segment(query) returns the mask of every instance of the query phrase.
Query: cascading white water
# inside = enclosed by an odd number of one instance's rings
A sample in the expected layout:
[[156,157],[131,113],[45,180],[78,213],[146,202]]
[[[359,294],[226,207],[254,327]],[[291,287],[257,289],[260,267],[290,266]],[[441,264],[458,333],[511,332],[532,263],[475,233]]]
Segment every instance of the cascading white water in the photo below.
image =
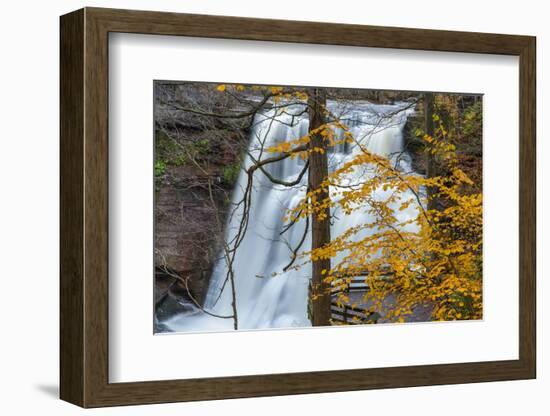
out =
[[[299,185],[291,187],[273,183],[258,169],[254,176],[247,232],[237,250],[233,265],[238,323],[239,329],[303,327],[312,325],[307,316],[308,284],[312,266],[307,265],[297,270],[282,271],[290,262],[292,249],[298,245],[305,231],[305,221],[300,221],[283,233],[285,226],[283,219],[289,208],[296,206],[306,192],[307,174],[303,176]],[[337,115],[349,128],[358,144],[341,143],[329,152],[329,169],[332,170],[351,160],[360,151],[360,146],[371,152],[394,159],[405,170],[410,170],[408,159],[403,152],[403,130],[407,117],[413,110],[395,111],[404,108],[403,102],[392,105],[377,105],[365,102],[341,103],[328,101],[329,112]],[[242,205],[236,205],[241,200],[249,178],[244,171],[256,161],[274,155],[261,150],[281,142],[293,140],[306,135],[308,130],[308,119],[302,106],[294,106],[277,115],[271,110],[256,116],[251,134],[249,148],[232,197],[232,202],[236,209],[226,226],[226,241],[231,242],[238,231],[242,216]],[[213,270],[204,308],[214,315],[232,315],[232,297],[231,284],[227,279],[228,266],[223,254]],[[170,331],[216,331],[233,329],[233,319],[220,318],[207,314],[197,308],[192,312],[179,314],[163,322]],[[272,177],[288,182],[295,180],[303,169],[305,162],[299,158],[288,158],[283,161],[267,165],[266,169]],[[336,236],[353,226],[369,222],[369,214],[356,211],[349,215],[339,213],[331,228],[331,235]],[[357,179],[364,179],[369,173],[368,167],[354,170],[347,179],[352,183]],[[402,221],[417,214],[413,207],[396,213]],[[311,245],[309,232],[302,246],[302,250],[308,250]],[[378,190],[380,199],[387,196],[385,191]],[[342,136],[343,130],[336,133]]]

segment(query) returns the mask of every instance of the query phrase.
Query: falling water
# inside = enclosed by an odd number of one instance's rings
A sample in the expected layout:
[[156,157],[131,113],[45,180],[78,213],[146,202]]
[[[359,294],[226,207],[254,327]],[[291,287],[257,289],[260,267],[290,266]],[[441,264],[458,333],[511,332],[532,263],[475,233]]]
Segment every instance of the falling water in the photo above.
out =
[[[233,266],[235,281],[236,304],[239,329],[278,328],[311,326],[307,313],[308,284],[311,273],[311,264],[306,265],[296,270],[282,271],[290,262],[293,248],[298,245],[305,231],[305,221],[301,220],[285,232],[284,217],[288,210],[298,204],[306,193],[307,173],[302,178],[299,185],[290,188],[270,181],[261,171],[257,170],[254,176],[247,232],[237,250]],[[333,170],[350,160],[361,151],[361,147],[379,155],[391,158],[404,170],[411,170],[408,156],[403,150],[403,130],[407,117],[413,110],[396,111],[405,108],[404,102],[391,105],[377,105],[365,102],[341,103],[328,101],[329,112],[337,115],[348,126],[357,143],[341,143],[329,152],[329,170]],[[262,149],[305,136],[308,131],[308,119],[302,106],[293,106],[277,116],[270,110],[256,116],[251,134],[248,153],[232,196],[232,206],[237,208],[226,226],[226,241],[233,241],[238,231],[242,216],[242,205],[237,205],[242,199],[249,178],[244,171],[257,160],[273,156]],[[233,319],[218,318],[212,315],[225,316],[232,315],[232,302],[231,283],[227,281],[228,271],[227,262],[222,257],[213,269],[204,307],[212,316],[195,307],[193,311],[176,315],[164,323],[171,331],[216,331],[233,329]],[[267,165],[266,169],[272,177],[288,182],[296,180],[306,164],[301,158],[288,158],[283,161]],[[369,222],[369,214],[358,210],[349,215],[338,212],[331,229],[331,235],[337,236],[350,227]],[[351,183],[370,174],[367,166],[355,169],[346,179]],[[400,220],[417,215],[413,207],[398,213]],[[308,250],[311,245],[311,237],[309,232],[301,250]],[[376,197],[385,198],[385,191],[378,189]],[[337,131],[341,138],[344,131]]]

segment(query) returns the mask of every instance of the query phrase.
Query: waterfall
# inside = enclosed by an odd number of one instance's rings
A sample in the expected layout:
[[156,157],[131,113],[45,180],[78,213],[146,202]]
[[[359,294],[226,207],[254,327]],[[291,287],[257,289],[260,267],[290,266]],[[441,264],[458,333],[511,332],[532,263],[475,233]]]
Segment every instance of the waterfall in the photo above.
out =
[[[305,221],[301,220],[283,233],[285,227],[284,218],[289,208],[296,206],[306,193],[307,173],[301,178],[300,184],[290,188],[273,182],[259,170],[255,170],[247,232],[237,250],[233,266],[239,329],[299,327],[311,326],[307,313],[308,282],[311,271],[311,264],[283,272],[292,255],[291,249],[298,245],[305,231]],[[379,105],[366,102],[345,102],[329,101],[327,105],[330,112],[337,115],[349,128],[358,144],[340,143],[328,152],[329,170],[333,170],[350,160],[361,151],[360,146],[376,154],[390,158],[400,165],[400,169],[410,172],[410,162],[407,154],[403,152],[403,130],[407,117],[413,110],[396,111],[404,108],[407,104]],[[256,161],[274,155],[261,150],[284,141],[290,141],[306,135],[308,131],[308,118],[303,106],[295,105],[287,108],[282,114],[275,114],[273,109],[256,115],[250,137],[248,152],[232,196],[232,206],[236,209],[226,225],[225,241],[232,241],[238,232],[242,215],[242,205],[236,205],[242,200],[249,176],[244,171]],[[227,281],[228,268],[222,252],[219,260],[214,266],[204,306],[212,315],[232,315],[232,302],[231,283]],[[215,317],[195,308],[195,310],[175,316],[163,323],[172,331],[216,331],[233,329],[233,320]],[[264,168],[273,177],[289,182],[297,179],[305,164],[301,158],[288,159],[268,165]],[[331,235],[336,236],[353,226],[369,221],[368,214],[356,211],[349,215],[339,213],[331,228]],[[368,167],[361,167],[352,172],[347,179],[351,182],[369,175]],[[309,232],[301,249],[308,250],[311,246],[311,237]],[[412,208],[399,213],[400,217],[417,215]],[[341,138],[344,131],[336,131]],[[380,190],[380,197],[384,197],[384,191]]]

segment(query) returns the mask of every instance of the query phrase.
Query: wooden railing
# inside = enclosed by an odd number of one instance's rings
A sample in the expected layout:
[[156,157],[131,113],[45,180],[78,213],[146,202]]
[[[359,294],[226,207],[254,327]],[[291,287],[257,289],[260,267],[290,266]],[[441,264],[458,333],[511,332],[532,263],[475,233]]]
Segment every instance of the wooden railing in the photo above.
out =
[[332,290],[330,291],[334,294],[345,292],[362,291],[367,291],[369,287],[365,280],[365,276],[353,276],[348,284],[346,281],[344,284],[344,279],[338,279],[334,281]]
[[335,300],[331,304],[331,319],[337,324],[344,324],[351,325],[371,323],[376,323],[381,316],[376,312],[371,311],[365,308],[343,304],[338,304]]
[[331,320],[336,324],[345,324],[349,325],[371,323],[376,323],[377,317],[370,311],[365,308],[350,305],[337,301],[338,294],[343,292],[368,291],[368,285],[365,280],[365,276],[354,276],[338,279],[334,281],[332,291],[333,299],[331,303]]
[[[331,291],[333,298],[331,305],[331,319],[336,324],[349,325],[371,323],[376,323],[380,317],[379,313],[360,306],[355,306],[337,301],[339,293],[360,292],[367,292],[370,286],[366,282],[366,277],[367,273],[358,273],[352,277],[348,276],[342,277],[333,281],[333,287]],[[383,279],[391,279],[391,276],[384,276]]]
[[[342,293],[359,292],[365,292],[369,290],[369,286],[366,279],[368,272],[356,271],[353,275],[349,275],[339,277],[332,282],[332,287],[331,291],[332,297],[332,301],[330,306],[331,318],[332,322],[337,325],[358,325],[370,323],[377,323],[380,318],[380,314],[364,307],[352,305],[338,301],[338,295]],[[390,281],[394,278],[389,270],[386,275],[380,277],[381,280]]]

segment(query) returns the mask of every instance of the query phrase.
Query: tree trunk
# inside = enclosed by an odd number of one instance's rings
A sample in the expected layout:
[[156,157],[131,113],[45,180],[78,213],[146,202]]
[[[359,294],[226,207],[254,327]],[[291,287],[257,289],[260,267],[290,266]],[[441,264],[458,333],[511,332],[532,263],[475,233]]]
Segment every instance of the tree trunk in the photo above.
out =
[[[424,112],[425,134],[434,137],[434,123],[433,119],[434,109],[434,98],[433,93],[424,93]],[[437,166],[434,154],[428,151],[427,156],[426,178],[429,178],[437,176]],[[437,204],[434,195],[435,191],[434,187],[427,187],[427,210],[437,209]]]
[[[331,302],[330,285],[323,281],[324,276],[323,271],[328,272],[331,266],[331,259],[321,259],[312,262],[312,275],[310,295],[312,318],[312,326],[325,326],[330,325],[331,309]],[[325,149],[324,153],[312,152],[309,156],[309,186],[310,192],[319,189],[320,185],[328,176],[327,146],[321,134],[312,134],[310,143],[312,147]],[[312,250],[322,247],[330,242],[330,209],[326,208],[321,212],[312,214]],[[323,112],[326,105],[326,96],[323,90],[319,89],[310,90],[309,101],[309,132],[324,124],[324,116]],[[328,189],[316,194],[318,201],[323,201],[329,197]]]

